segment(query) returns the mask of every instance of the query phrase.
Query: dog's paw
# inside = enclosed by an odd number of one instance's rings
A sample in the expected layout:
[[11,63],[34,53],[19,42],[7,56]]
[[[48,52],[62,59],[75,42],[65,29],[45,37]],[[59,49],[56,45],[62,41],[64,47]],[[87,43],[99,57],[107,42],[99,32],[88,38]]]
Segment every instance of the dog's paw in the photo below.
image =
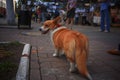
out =
[[76,69],[71,69],[70,67],[69,72],[73,73],[76,72]]
[[58,57],[58,54],[54,53],[53,56],[54,57]]

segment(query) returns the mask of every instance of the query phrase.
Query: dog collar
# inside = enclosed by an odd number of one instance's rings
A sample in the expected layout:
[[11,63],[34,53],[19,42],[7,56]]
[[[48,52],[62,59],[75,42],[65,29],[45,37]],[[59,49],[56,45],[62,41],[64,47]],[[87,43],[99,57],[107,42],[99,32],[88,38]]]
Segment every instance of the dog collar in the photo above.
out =
[[62,26],[60,27],[59,27],[51,31],[51,35],[52,37],[54,33],[62,29],[66,29],[66,27]]
[[57,29],[52,30],[52,33],[54,33],[59,30],[61,29],[65,29],[67,27],[62,26],[60,27],[55,28]]
[[57,23],[57,27],[60,27],[62,25],[58,24]]
[[58,24],[55,26],[56,27],[52,29],[54,30],[62,26],[63,25]]

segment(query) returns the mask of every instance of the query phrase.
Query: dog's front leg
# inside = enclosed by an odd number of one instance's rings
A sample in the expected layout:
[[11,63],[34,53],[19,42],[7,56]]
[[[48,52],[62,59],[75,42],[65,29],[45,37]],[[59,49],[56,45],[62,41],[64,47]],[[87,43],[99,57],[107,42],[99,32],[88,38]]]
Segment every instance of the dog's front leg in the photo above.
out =
[[61,50],[61,54],[60,52],[61,56],[65,55],[65,54],[64,50]]
[[71,73],[76,71],[75,67],[75,63],[71,62],[70,63],[70,69],[69,70]]
[[55,49],[55,51],[53,55],[54,57],[58,57],[59,55],[59,49]]

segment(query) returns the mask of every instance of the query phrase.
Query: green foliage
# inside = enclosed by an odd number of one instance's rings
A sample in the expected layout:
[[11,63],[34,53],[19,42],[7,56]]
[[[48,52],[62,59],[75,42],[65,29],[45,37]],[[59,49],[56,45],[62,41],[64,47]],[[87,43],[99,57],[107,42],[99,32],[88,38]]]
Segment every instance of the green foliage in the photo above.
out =
[[1,63],[0,64],[0,73],[3,72],[9,72],[13,70],[17,67],[16,65],[8,61],[5,62]]
[[9,57],[13,55],[13,53],[9,51],[5,51],[2,53],[4,53],[3,57]]
[[10,46],[14,46],[12,48],[14,49],[16,47],[22,44],[17,41],[13,41],[15,42],[5,43],[1,43],[0,46],[0,58],[5,57],[9,57],[15,54],[12,54],[14,53],[8,50],[10,47]]
[[14,41],[9,43],[8,44],[8,45],[12,45],[19,46],[21,43],[18,41]]
[[21,56],[21,52],[23,48],[24,44],[21,43],[17,41],[12,41],[14,42],[4,43],[0,43],[0,80],[13,80],[14,76],[15,77],[19,64],[18,65]]

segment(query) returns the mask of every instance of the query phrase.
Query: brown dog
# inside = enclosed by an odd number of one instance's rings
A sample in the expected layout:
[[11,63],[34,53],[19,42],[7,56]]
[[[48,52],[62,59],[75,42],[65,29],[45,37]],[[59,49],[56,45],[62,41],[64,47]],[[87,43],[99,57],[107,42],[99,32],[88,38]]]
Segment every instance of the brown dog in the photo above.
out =
[[76,64],[79,71],[82,75],[86,77],[90,80],[92,80],[92,79],[87,69],[87,65],[85,64],[87,64],[88,52],[88,38],[84,35],[76,31],[70,30],[63,26],[61,26],[59,25],[60,17],[58,17],[52,20],[49,20],[45,21],[43,25],[40,29],[40,31],[44,34],[48,32],[49,30],[53,31],[50,33],[52,34],[51,37],[52,40],[55,48],[55,54],[54,52],[53,56],[59,56],[59,54],[62,50],[64,52],[67,58],[70,63],[70,67],[69,71],[71,72],[75,71],[75,64]]

